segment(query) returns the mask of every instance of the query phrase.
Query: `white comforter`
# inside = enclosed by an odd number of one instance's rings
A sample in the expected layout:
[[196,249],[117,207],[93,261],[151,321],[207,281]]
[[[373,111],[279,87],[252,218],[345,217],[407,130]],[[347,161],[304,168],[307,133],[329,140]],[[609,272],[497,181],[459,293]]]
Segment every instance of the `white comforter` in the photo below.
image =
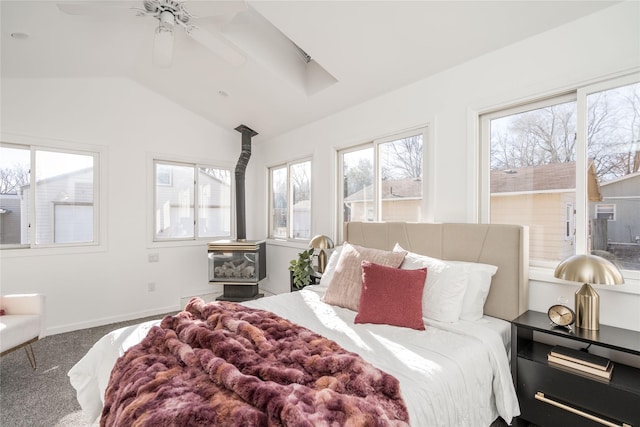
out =
[[[426,320],[426,331],[371,324],[354,324],[355,312],[323,303],[318,292],[305,290],[246,302],[247,306],[268,310],[293,321],[337,342],[346,349],[358,353],[379,368],[396,377],[400,382],[402,393],[408,408],[412,426],[489,426],[499,414],[508,423],[520,412],[512,381],[503,339],[485,321],[447,324]],[[77,398],[88,419],[95,420],[101,414],[104,392],[108,383],[110,372],[117,359],[126,349],[140,341],[158,320],[116,330],[102,338],[69,372],[70,381],[77,391]]]

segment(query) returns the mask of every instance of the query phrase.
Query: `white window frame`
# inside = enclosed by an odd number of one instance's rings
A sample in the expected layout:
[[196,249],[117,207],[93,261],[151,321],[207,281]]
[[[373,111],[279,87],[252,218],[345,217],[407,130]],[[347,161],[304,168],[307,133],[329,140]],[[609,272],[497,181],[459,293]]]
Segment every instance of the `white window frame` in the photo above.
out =
[[[313,157],[309,156],[269,166],[267,169],[268,195],[268,219],[267,223],[268,229],[268,238],[273,240],[301,242],[309,240],[314,235],[313,224]],[[310,166],[310,223],[310,238],[297,238],[292,235],[293,201],[291,174],[291,168],[296,165],[309,162]],[[287,175],[286,189],[287,209],[287,216],[286,237],[276,236],[273,235],[273,183],[272,181],[273,171],[278,169],[286,169]]]
[[[198,242],[221,239],[230,239],[233,235],[235,228],[235,190],[234,169],[229,165],[216,164],[215,162],[196,162],[183,159],[177,159],[166,156],[150,155],[150,180],[152,187],[150,204],[150,226],[151,246],[167,244],[187,244],[190,242]],[[192,237],[158,237],[156,233],[156,220],[155,209],[158,186],[168,186],[173,184],[173,178],[170,174],[168,183],[160,182],[157,181],[155,172],[157,164],[192,167],[194,171],[194,178],[193,189],[194,193],[193,212],[194,220]],[[226,169],[231,173],[230,188],[230,234],[217,236],[199,236],[199,219],[198,210],[200,209],[199,180],[199,168],[205,168]]]
[[506,106],[493,112],[481,113],[480,118],[480,186],[479,215],[480,223],[490,223],[490,154],[491,150],[490,141],[490,124],[491,120],[503,117],[543,108],[558,104],[577,101],[576,93],[568,93],[550,97],[541,100],[533,101],[515,106]]
[[[90,156],[94,157],[93,168],[93,242],[57,243],[39,244],[35,243],[35,232],[36,210],[32,208],[29,214],[29,244],[6,244],[0,245],[3,257],[76,253],[100,252],[106,250],[107,234],[106,226],[107,208],[106,198],[108,193],[107,182],[107,147],[98,145],[76,143],[60,140],[53,140],[25,135],[3,132],[0,137],[0,144],[6,147],[30,150],[30,182],[35,184],[35,151],[43,151]],[[31,190],[28,195],[30,206],[35,206],[35,191]]]
[[380,145],[416,135],[422,134],[423,151],[422,176],[422,187],[421,218],[416,219],[417,222],[426,221],[433,221],[434,167],[433,160],[435,156],[432,146],[429,142],[432,137],[431,132],[431,127],[428,123],[410,129],[376,138],[368,142],[342,148],[336,149],[337,179],[337,204],[336,223],[337,227],[336,234],[340,242],[343,238],[344,225],[343,217],[344,193],[343,195],[344,181],[343,171],[344,165],[343,160],[345,154],[362,150],[368,148],[373,148],[373,191],[374,195],[373,210],[373,221],[380,221],[382,206],[380,180],[381,168],[379,154]]
[[[589,220],[587,185],[587,166],[582,166],[587,164],[587,98],[590,94],[640,82],[640,73],[629,75],[586,85],[570,92],[536,101],[521,104],[511,108],[507,106],[494,112],[480,113],[480,177],[479,218],[481,223],[490,223],[490,192],[489,188],[490,162],[490,131],[489,120],[567,101],[576,100],[576,175],[575,233],[574,242],[576,247],[575,254],[586,254],[588,246]],[[530,266],[553,270],[556,266],[556,263],[548,261],[531,260]],[[623,270],[624,276],[635,279],[640,279],[640,271]]]

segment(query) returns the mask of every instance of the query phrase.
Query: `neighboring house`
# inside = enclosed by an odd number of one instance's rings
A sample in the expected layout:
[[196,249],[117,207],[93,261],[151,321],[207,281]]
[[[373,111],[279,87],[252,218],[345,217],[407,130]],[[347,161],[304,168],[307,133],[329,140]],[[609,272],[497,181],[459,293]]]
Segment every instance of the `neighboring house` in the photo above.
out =
[[[94,225],[93,220],[94,199],[93,168],[87,168],[53,176],[37,181],[36,195],[35,200],[37,217],[35,233],[36,244],[68,243],[73,242],[92,242]],[[30,201],[28,196],[31,184],[21,186],[20,221],[20,243],[27,244],[30,240],[29,231],[30,215],[29,207]]]
[[602,202],[590,205],[590,218],[603,219],[607,219],[607,238],[609,242],[626,243],[640,243],[640,172],[635,172],[605,183],[601,184]]
[[0,194],[0,244],[20,244],[20,196],[17,194]]
[[[381,195],[382,207],[382,221],[410,221],[421,217],[422,189],[422,180],[412,178],[395,180],[390,179],[382,181]],[[346,211],[349,212],[349,218],[345,218],[345,221],[354,220],[372,221],[374,217],[373,196],[373,185],[368,185],[361,190],[354,193],[344,199]]]
[[[491,186],[491,222],[520,224],[529,226],[530,244],[530,258],[544,260],[560,260],[574,254],[574,250],[576,167],[575,162],[564,162],[491,172],[490,182]],[[590,164],[587,181],[589,200],[594,202],[601,200],[600,192],[594,165]]]
[[593,227],[594,233],[600,229],[602,244],[602,250],[606,250],[622,268],[637,269],[638,262],[640,262],[640,172],[635,172],[605,183],[601,184],[602,201],[590,205],[590,216],[595,227]]

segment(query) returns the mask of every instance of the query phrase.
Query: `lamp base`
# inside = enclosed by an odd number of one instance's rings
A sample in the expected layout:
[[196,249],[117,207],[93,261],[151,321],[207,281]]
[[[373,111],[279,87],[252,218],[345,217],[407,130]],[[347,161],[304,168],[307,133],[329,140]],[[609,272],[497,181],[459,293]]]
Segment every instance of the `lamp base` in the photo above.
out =
[[586,282],[575,294],[575,303],[576,327],[591,330],[599,330],[599,296],[595,290]]

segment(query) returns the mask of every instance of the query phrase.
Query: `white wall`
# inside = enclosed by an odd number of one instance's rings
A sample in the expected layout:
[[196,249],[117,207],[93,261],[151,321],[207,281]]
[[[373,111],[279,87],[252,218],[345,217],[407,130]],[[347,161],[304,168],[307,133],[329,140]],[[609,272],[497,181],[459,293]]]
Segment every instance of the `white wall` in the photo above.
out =
[[[266,167],[287,160],[313,155],[312,190],[313,215],[312,234],[335,235],[335,148],[366,142],[378,137],[429,123],[433,137],[427,150],[434,155],[426,160],[433,190],[433,217],[427,219],[439,222],[474,222],[477,217],[477,112],[572,89],[579,85],[640,69],[640,2],[627,2],[476,59],[442,73],[305,126],[256,146],[255,162],[261,166],[253,168],[252,186],[247,193],[259,195],[249,210],[257,212],[257,220],[253,222],[253,235],[266,235]],[[601,322],[640,331],[640,285],[627,285],[632,294],[601,290]],[[286,263],[300,249],[269,245],[268,249],[269,279],[262,286],[274,292],[285,291],[287,278]],[[569,285],[535,281],[531,287],[530,308],[544,312],[560,295],[571,294]]]
[[[106,152],[106,218],[106,241],[99,251],[89,247],[83,250],[45,249],[1,251],[0,285],[2,293],[40,292],[46,294],[47,327],[50,334],[180,309],[180,298],[221,290],[208,284],[206,243],[170,246],[150,243],[151,216],[148,204],[152,189],[151,152],[193,161],[211,162],[234,167],[240,150],[240,135],[235,131],[220,128],[127,79],[98,79],[2,79],[2,140],[6,142],[39,141],[104,147]],[[148,254],[159,254],[159,263],[148,263]],[[149,293],[147,285],[152,281],[157,289]]]

